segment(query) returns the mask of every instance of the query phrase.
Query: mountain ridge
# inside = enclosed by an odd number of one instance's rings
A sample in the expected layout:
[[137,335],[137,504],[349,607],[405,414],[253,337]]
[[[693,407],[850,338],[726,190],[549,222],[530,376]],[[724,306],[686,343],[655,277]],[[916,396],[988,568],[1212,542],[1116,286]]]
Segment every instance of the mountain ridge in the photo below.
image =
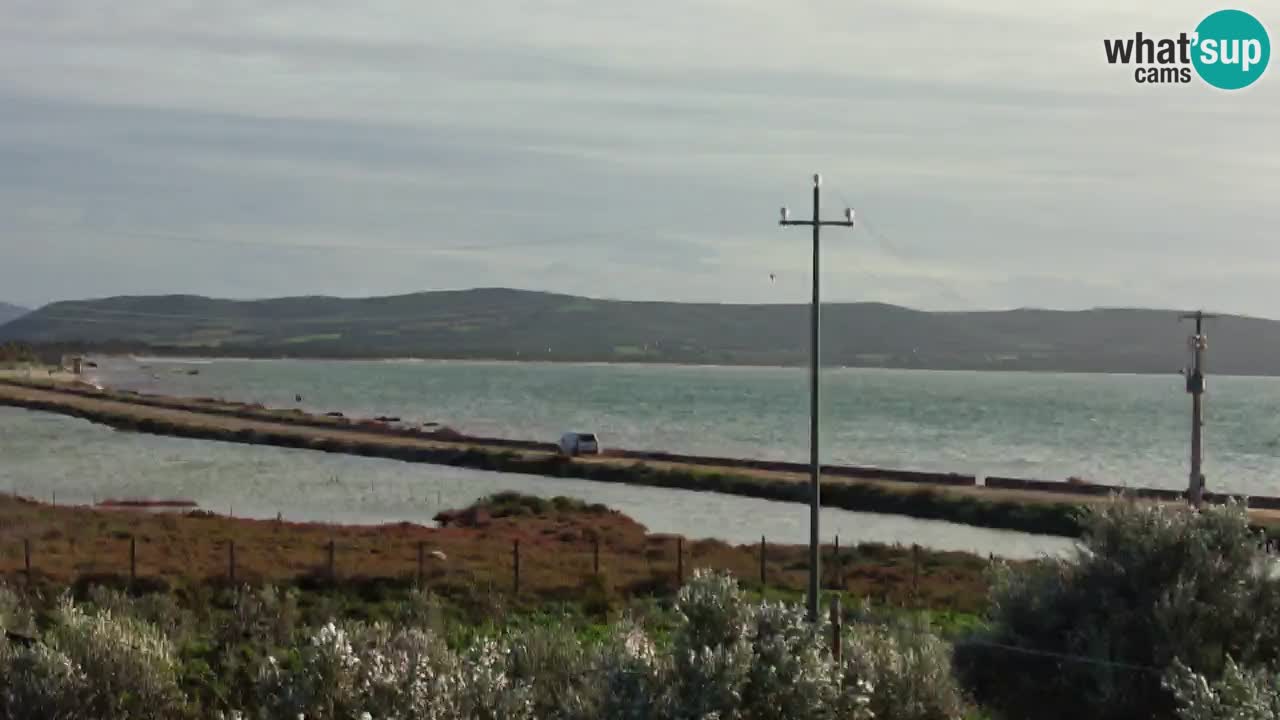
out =
[[0,326],[1,326],[30,312],[28,308],[23,307],[7,303],[0,301]]
[[[20,340],[34,343],[165,350],[185,354],[309,357],[401,357],[767,365],[801,365],[808,362],[808,304],[728,304],[594,299],[559,293],[499,288],[480,288],[357,298],[318,295],[231,301],[188,294],[123,296],[53,303],[0,326],[0,340]],[[1173,373],[1185,364],[1188,324],[1177,321],[1181,311],[1144,308],[1046,309],[924,311],[878,302],[823,303],[823,365],[929,368]],[[1211,370],[1225,374],[1280,375],[1280,321],[1228,314],[1209,324]]]

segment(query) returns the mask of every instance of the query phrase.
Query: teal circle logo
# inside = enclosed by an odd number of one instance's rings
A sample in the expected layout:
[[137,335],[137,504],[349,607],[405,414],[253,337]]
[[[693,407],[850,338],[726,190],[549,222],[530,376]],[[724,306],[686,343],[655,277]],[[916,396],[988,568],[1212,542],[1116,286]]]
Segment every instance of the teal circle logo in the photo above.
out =
[[1222,90],[1237,90],[1251,85],[1265,72],[1270,56],[1269,37],[1263,25],[1251,14],[1238,10],[1220,10],[1206,17],[1196,28],[1197,37],[1192,60],[1196,71],[1206,83]]

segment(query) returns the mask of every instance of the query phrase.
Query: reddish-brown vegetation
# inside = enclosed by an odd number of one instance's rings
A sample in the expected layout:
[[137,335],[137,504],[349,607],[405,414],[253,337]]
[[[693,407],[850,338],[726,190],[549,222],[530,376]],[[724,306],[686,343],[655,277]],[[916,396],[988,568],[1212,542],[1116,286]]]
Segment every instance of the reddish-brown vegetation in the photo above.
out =
[[[531,602],[550,599],[581,600],[586,592],[617,598],[672,591],[681,567],[686,576],[699,566],[728,570],[750,585],[760,585],[760,546],[735,546],[716,540],[689,540],[654,534],[621,513],[572,501],[559,505],[537,500],[529,506],[492,506],[454,515],[451,527],[435,528],[403,523],[374,526],[352,526],[231,518],[206,512],[158,513],[122,508],[107,512],[85,507],[55,507],[23,499],[0,498],[0,577],[25,582],[26,549],[30,550],[32,583],[66,585],[89,578],[130,576],[130,544],[134,544],[138,582],[158,588],[227,581],[233,541],[237,582],[329,582],[329,548],[332,541],[336,582],[416,582],[420,546],[424,584],[444,594],[470,594],[481,590],[514,593],[516,545],[520,556],[520,597]],[[974,612],[985,601],[987,560],[961,553],[912,552],[910,548],[872,545],[843,549],[837,559],[829,547],[825,556],[827,578],[854,594],[896,604]],[[808,569],[803,546],[768,546],[765,569],[769,587],[802,590]],[[600,576],[594,572],[597,542],[599,549]],[[677,561],[677,549],[683,546],[683,563]]]

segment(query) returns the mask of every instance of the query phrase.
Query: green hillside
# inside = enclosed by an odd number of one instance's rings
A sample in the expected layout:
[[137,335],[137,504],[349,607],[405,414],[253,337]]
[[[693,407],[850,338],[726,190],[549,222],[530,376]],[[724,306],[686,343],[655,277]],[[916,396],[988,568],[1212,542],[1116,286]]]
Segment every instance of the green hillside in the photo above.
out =
[[[500,289],[476,289],[361,299],[302,297],[235,302],[194,296],[121,297],[50,304],[0,328],[0,340],[23,340],[39,344],[112,345],[118,349],[150,349],[193,354],[316,357],[416,357],[794,365],[807,362],[808,307],[804,305],[733,305],[597,300],[556,294]],[[1171,373],[1184,366],[1187,325],[1178,323],[1175,311],[1116,309],[1077,311],[924,312],[879,303],[845,303],[824,305],[823,361],[828,365]],[[1280,322],[1229,315],[1210,325],[1213,372],[1280,375]]]

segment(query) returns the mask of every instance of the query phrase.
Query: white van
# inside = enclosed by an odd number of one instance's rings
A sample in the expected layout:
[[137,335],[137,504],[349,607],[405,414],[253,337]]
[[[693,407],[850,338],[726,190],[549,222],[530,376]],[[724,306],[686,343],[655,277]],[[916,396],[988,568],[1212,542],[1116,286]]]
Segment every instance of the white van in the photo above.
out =
[[600,453],[600,445],[594,433],[583,433],[569,432],[563,434],[559,443],[559,447],[562,454],[570,456],[581,455],[592,455]]

